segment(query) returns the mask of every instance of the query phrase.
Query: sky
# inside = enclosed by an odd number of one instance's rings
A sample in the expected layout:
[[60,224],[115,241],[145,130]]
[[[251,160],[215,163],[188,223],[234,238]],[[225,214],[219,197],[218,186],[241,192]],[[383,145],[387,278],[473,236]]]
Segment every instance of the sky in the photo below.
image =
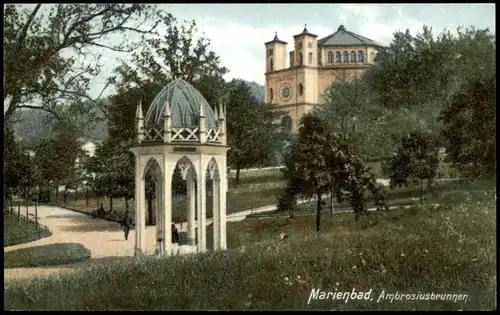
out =
[[[293,46],[293,35],[301,33],[306,23],[309,32],[316,34],[320,39],[334,33],[340,25],[344,25],[346,29],[384,44],[389,44],[395,31],[409,29],[412,34],[416,34],[425,25],[431,26],[435,35],[444,29],[454,30],[459,26],[481,28],[490,28],[494,33],[495,27],[495,4],[400,4],[396,5],[372,4],[161,4],[162,9],[170,13],[179,20],[196,20],[199,32],[211,40],[211,48],[220,58],[222,64],[230,70],[225,79],[239,78],[263,84],[265,65],[265,42],[272,40],[276,31],[281,39]],[[119,54],[106,51],[103,55],[105,66],[102,70],[104,76],[110,73],[118,63]],[[102,88],[104,78],[96,78],[91,94],[97,95]],[[109,89],[106,94],[113,93]]]

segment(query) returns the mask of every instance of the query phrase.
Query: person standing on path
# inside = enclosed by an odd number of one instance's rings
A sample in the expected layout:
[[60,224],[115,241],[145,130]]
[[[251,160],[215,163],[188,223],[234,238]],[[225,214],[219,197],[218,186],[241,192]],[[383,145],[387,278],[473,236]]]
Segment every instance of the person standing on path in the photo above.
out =
[[125,238],[125,240],[128,240],[128,236],[130,229],[132,225],[132,221],[130,216],[129,215],[127,211],[123,220],[122,224],[124,228]]

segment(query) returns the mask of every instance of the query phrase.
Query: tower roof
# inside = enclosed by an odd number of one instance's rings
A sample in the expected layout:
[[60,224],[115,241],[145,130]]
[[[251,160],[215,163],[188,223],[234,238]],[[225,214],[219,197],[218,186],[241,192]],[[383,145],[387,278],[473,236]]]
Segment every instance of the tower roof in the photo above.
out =
[[295,38],[303,36],[308,36],[313,37],[315,38],[319,36],[316,35],[311,33],[307,30],[307,26],[306,24],[302,32],[302,33],[292,36]]
[[167,85],[160,91],[151,104],[145,118],[145,127],[163,126],[164,121],[164,117],[167,113],[167,103],[170,108],[172,127],[191,127],[199,125],[200,109],[201,105],[205,119],[205,126],[209,128],[216,128],[216,120],[214,112],[208,103],[199,91],[190,84],[182,79],[178,78]]
[[345,25],[340,25],[336,32],[322,39],[318,40],[318,46],[365,46],[367,45],[379,47],[384,47],[384,45],[380,43],[355,33],[349,31],[343,26]]
[[266,42],[265,45],[271,44],[273,43],[277,43],[287,45],[288,43],[279,39],[276,31],[275,34],[275,35],[272,41]]

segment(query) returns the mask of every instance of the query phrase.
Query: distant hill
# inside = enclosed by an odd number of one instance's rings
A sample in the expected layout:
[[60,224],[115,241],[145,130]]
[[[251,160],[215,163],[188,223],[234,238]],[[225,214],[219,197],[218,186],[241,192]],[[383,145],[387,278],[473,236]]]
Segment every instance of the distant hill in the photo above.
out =
[[255,82],[245,81],[249,86],[254,97],[261,102],[264,102],[264,86],[261,85]]
[[[41,110],[31,109],[20,109],[13,113],[13,128],[16,138],[29,146],[36,146],[41,140],[50,136],[52,128],[56,122],[56,118],[50,113]],[[80,128],[81,132],[78,136],[98,140],[103,140],[107,138],[107,124],[102,111],[89,103],[88,103],[79,108],[74,108],[70,109],[71,114],[71,118],[85,126]],[[96,119],[89,120],[92,114]],[[102,100],[105,102],[108,100]]]

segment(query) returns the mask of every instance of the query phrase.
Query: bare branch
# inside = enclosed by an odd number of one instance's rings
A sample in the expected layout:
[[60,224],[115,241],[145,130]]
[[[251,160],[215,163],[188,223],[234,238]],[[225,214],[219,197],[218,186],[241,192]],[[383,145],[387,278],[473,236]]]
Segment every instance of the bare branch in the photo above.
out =
[[26,23],[23,27],[19,35],[17,45],[17,49],[20,50],[26,38],[29,28],[34,20],[35,17],[37,13],[41,7],[41,4],[37,4],[36,6],[30,15],[27,22]]
[[59,117],[58,113],[53,110],[49,108],[32,105],[23,104],[25,105],[20,105],[16,108],[24,108],[33,109],[42,110],[50,113],[55,116],[58,120],[61,120],[60,115]]

